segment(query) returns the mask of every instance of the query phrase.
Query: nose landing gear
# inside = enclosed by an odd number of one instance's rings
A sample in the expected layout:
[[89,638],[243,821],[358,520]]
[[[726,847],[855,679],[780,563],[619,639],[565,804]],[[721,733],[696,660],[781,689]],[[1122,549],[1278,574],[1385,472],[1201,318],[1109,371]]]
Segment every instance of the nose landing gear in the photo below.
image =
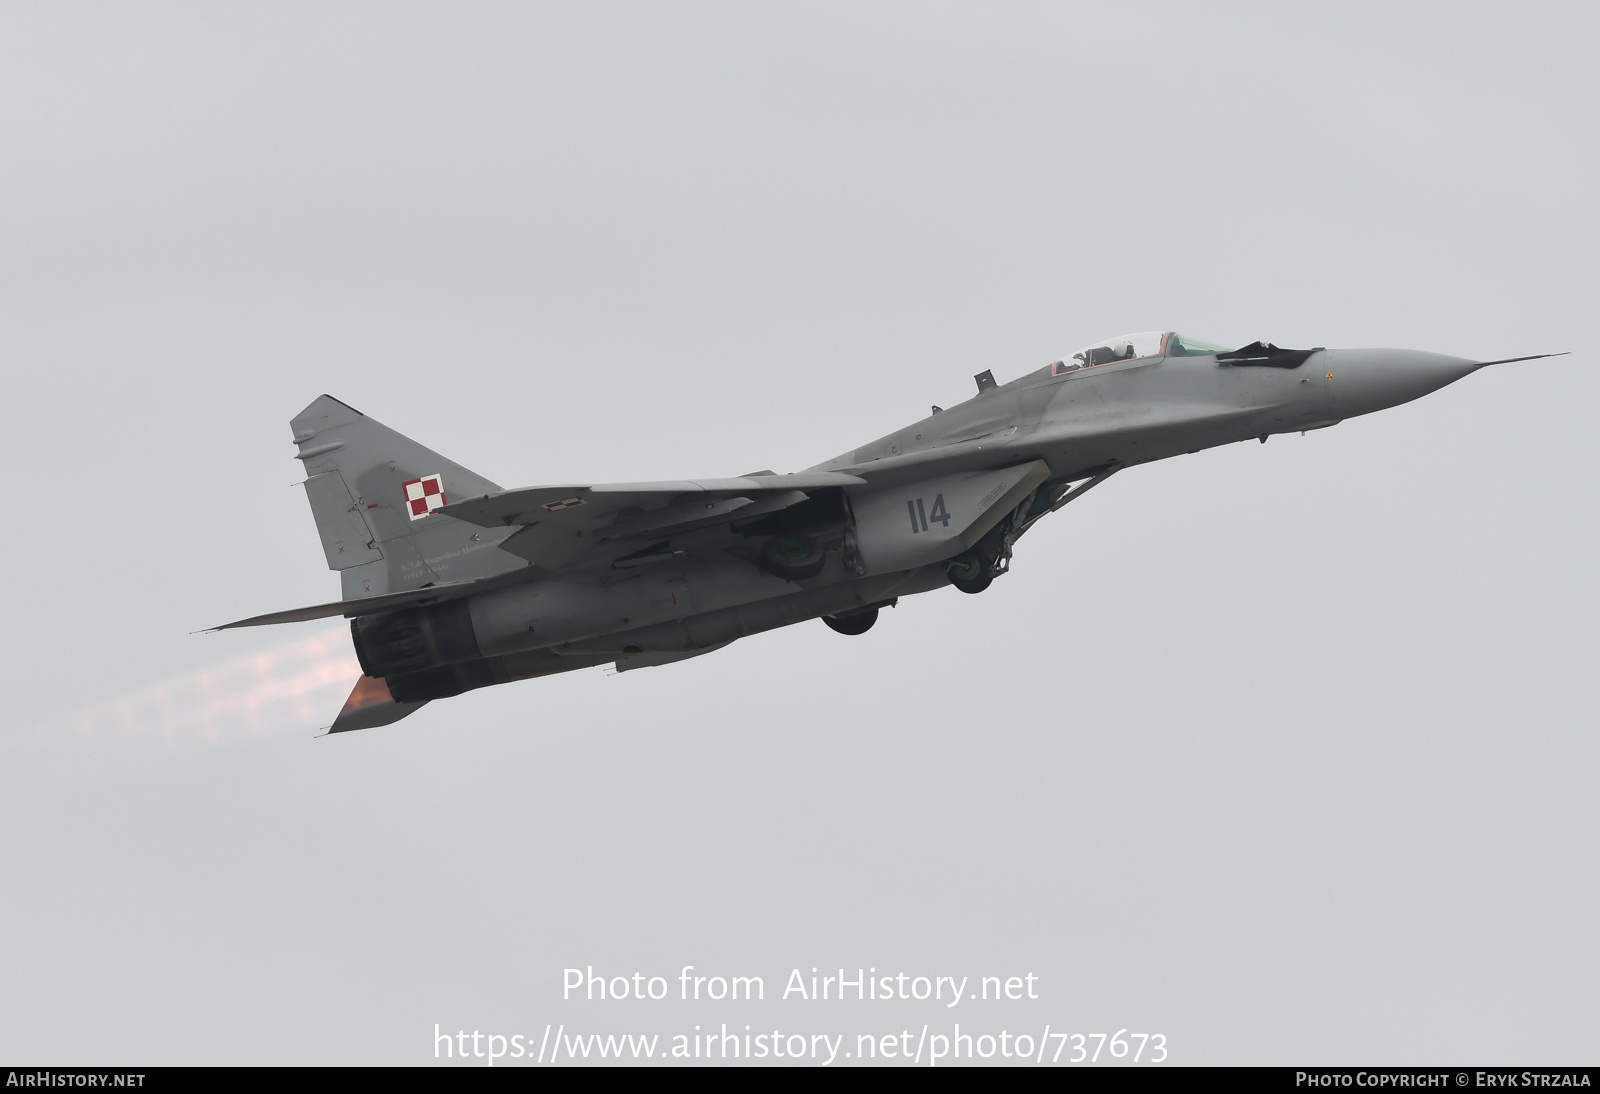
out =
[[994,577],[994,567],[986,558],[974,551],[968,551],[950,560],[946,566],[952,585],[964,593],[973,594],[981,593],[989,587]]

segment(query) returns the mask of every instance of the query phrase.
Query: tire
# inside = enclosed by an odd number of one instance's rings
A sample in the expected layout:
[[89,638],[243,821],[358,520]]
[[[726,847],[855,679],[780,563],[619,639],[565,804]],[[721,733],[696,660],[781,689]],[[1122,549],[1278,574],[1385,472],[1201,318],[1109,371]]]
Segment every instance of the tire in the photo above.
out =
[[865,611],[855,612],[842,617],[832,616],[823,616],[822,620],[830,628],[840,634],[855,635],[863,634],[875,624],[879,611],[876,607]]
[[986,559],[974,552],[967,552],[950,560],[947,564],[947,573],[953,585],[962,592],[970,594],[980,593],[987,589],[993,580],[992,567]]
[[762,548],[759,556],[761,566],[770,573],[787,580],[800,580],[814,576],[821,571],[826,560],[825,553],[819,544],[808,537],[795,534],[781,534],[770,537]]

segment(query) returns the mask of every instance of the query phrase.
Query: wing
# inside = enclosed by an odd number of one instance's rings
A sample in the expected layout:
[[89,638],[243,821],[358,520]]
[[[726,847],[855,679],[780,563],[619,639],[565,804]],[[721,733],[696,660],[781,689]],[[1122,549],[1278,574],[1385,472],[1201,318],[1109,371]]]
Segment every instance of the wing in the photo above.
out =
[[436,512],[487,528],[520,526],[520,530],[498,546],[548,569],[560,569],[594,554],[600,545],[658,539],[722,523],[749,519],[803,502],[815,491],[863,484],[865,480],[850,474],[823,471],[784,475],[760,474],[731,478],[640,483],[546,486],[515,489],[450,503]]
[[[577,525],[604,526],[631,509],[652,512],[664,519],[674,503],[708,505],[716,501],[742,501],[751,505],[757,498],[835,487],[861,485],[865,481],[853,475],[826,471],[784,475],[763,474],[730,478],[639,483],[526,487],[484,495],[449,504],[436,511],[489,529],[512,525],[530,526],[552,520],[563,520]],[[671,522],[658,519],[652,522],[668,528]]]
[[[805,501],[815,491],[865,484],[865,480],[850,474],[823,471],[784,475],[765,473],[732,478],[641,483],[533,487],[488,494],[445,505],[432,511],[486,528],[522,526],[497,547],[528,560],[546,572],[597,559],[606,565],[619,556],[649,551],[649,542],[716,524],[758,517]],[[326,603],[253,617],[210,629],[215,630],[301,621],[338,616],[351,617],[456,599],[529,579],[538,570],[526,569],[467,581],[445,582],[410,590]]]

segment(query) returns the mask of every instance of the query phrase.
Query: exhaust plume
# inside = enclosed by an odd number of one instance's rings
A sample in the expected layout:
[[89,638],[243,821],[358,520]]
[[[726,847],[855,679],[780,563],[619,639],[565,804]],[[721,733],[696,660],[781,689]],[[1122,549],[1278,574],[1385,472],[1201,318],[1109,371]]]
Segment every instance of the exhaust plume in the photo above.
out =
[[32,744],[98,753],[127,753],[156,747],[172,751],[266,736],[305,733],[330,725],[361,671],[344,626],[202,671],[181,676],[52,720],[34,728]]

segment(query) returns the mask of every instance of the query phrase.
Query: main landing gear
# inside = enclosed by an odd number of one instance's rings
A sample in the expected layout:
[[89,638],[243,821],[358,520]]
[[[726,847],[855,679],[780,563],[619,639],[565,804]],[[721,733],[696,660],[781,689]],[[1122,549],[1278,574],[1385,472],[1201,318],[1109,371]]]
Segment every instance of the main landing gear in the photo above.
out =
[[874,607],[840,616],[822,616],[822,621],[833,630],[844,635],[860,635],[869,630],[876,622],[879,612],[879,608]]
[[822,570],[826,557],[822,546],[808,536],[786,533],[771,536],[760,550],[759,561],[761,567],[776,576],[788,580],[800,580],[815,576]]

